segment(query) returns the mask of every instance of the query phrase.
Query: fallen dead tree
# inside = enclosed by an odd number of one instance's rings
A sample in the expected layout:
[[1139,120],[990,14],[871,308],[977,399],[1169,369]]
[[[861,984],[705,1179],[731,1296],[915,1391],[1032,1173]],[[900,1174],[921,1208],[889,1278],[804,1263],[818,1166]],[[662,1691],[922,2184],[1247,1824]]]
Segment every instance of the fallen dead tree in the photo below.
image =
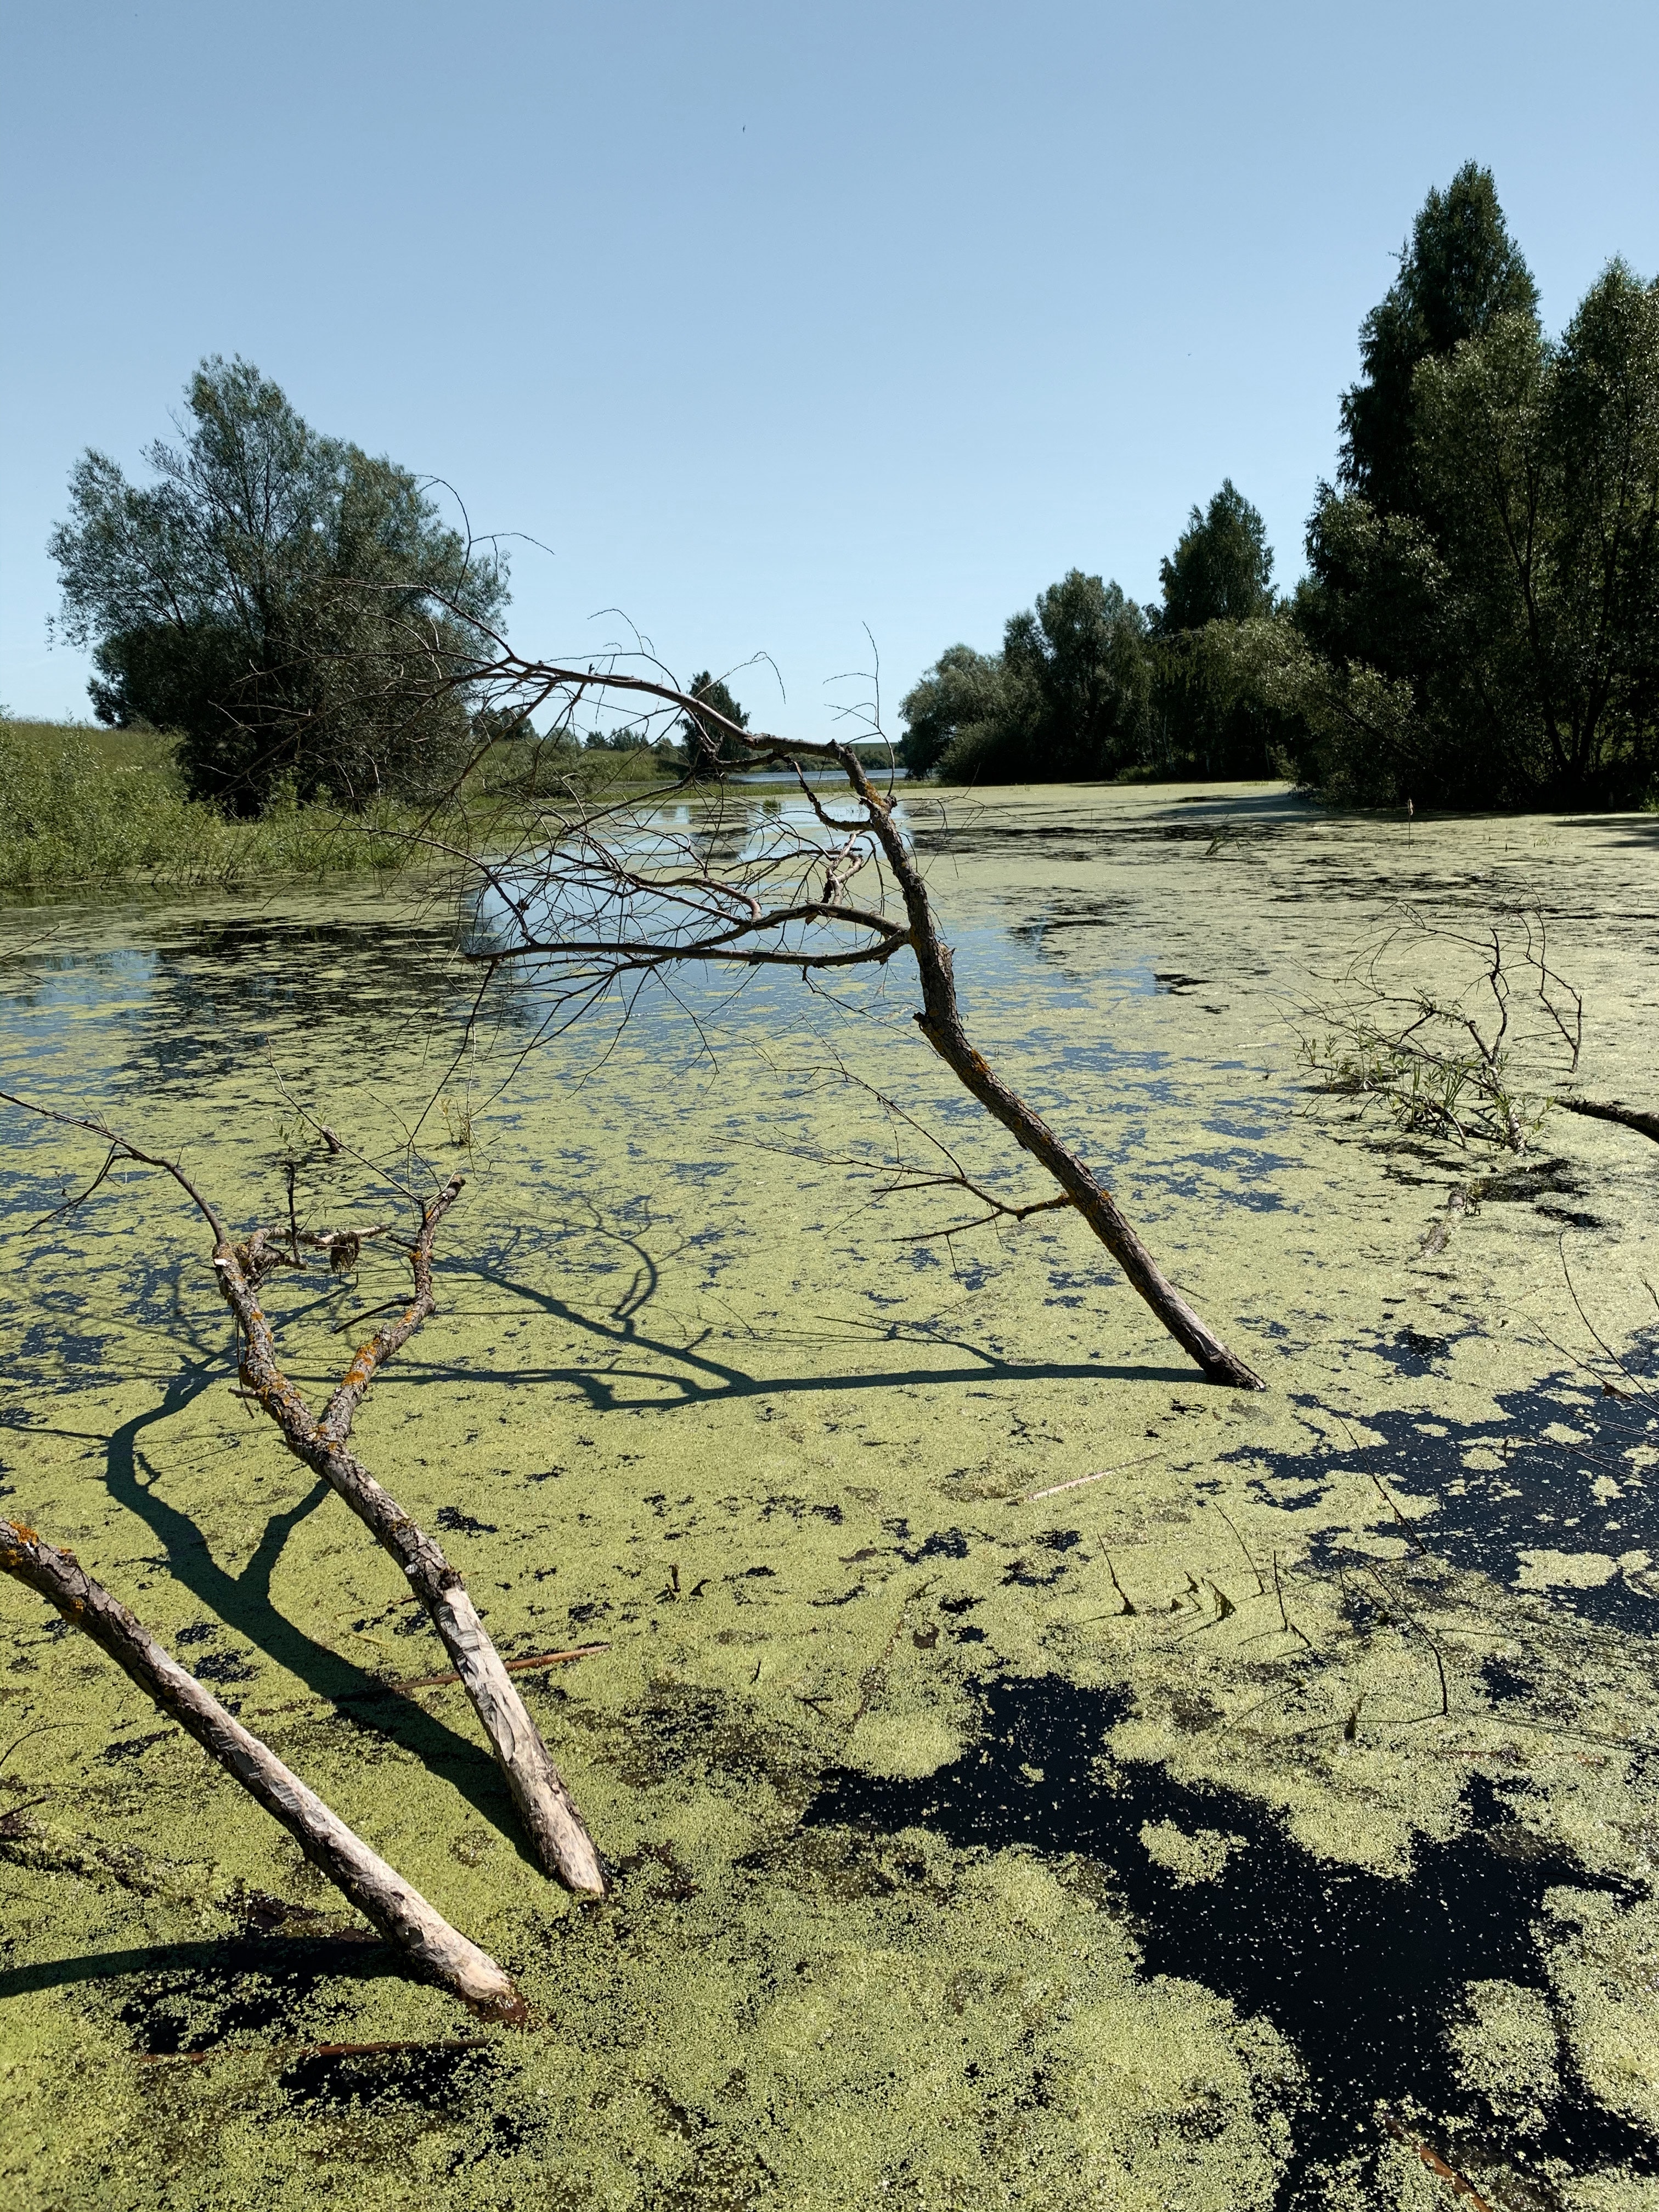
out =
[[1586,1118],[1595,1119],[1624,1127],[1659,1144],[1659,1113],[1638,1109],[1619,1101],[1599,1101],[1561,1096],[1553,1102],[1563,1110]]
[[319,1420],[314,1418],[277,1363],[274,1338],[257,1297],[245,1248],[232,1247],[220,1227],[212,1263],[222,1293],[236,1317],[244,1343],[240,1371],[245,1389],[275,1422],[289,1451],[327,1480],[398,1564],[438,1631],[483,1728],[544,1868],[580,1894],[603,1895],[605,1884],[593,1844],[514,1683],[481,1622],[459,1572],[346,1446],[354,1416],[380,1367],[404,1345],[435,1307],[430,1258],[434,1231],[464,1184],[457,1175],[425,1206],[411,1254],[416,1297],[404,1311],[360,1346]]
[[71,1552],[55,1548],[26,1525],[0,1519],[0,1568],[53,1604],[67,1622],[90,1638],[164,1713],[175,1720],[292,1835],[307,1857],[397,1949],[416,1978],[448,1990],[482,2017],[509,2024],[522,2024],[527,2009],[509,1977],[493,1959],[453,1927],[160,1645],[133,1614],[82,1567]]
[[[670,684],[606,665],[581,668],[525,659],[480,628],[480,658],[465,671],[468,687],[520,724],[550,706],[567,728],[578,711],[622,713],[644,738],[653,721],[676,716],[723,774],[743,767],[793,772],[806,806],[793,818],[774,813],[757,830],[720,817],[718,783],[711,817],[682,835],[662,823],[660,787],[645,800],[588,797],[571,781],[550,797],[526,793],[520,832],[503,852],[499,819],[483,826],[473,850],[434,837],[429,848],[465,863],[479,882],[489,941],[473,953],[489,969],[532,976],[554,1001],[547,1028],[559,1029],[620,994],[626,1006],[643,982],[697,964],[732,972],[781,967],[811,981],[910,957],[921,989],[918,1029],[954,1077],[1045,1170],[1061,1194],[1040,1206],[999,1209],[1005,1218],[1067,1205],[1078,1212],[1164,1328],[1212,1381],[1254,1390],[1266,1386],[1215,1333],[1158,1265],[1105,1182],[994,1068],[971,1040],[960,1010],[953,963],[892,788],[880,789],[852,743],[790,740],[744,728]],[[832,812],[804,770],[830,771],[852,817]]]
[[[554,1761],[473,1605],[460,1572],[346,1446],[354,1417],[379,1370],[405,1344],[435,1308],[431,1255],[436,1230],[464,1185],[455,1176],[423,1206],[410,1253],[415,1296],[404,1310],[360,1346],[319,1420],[280,1367],[270,1325],[258,1301],[258,1285],[278,1268],[300,1267],[298,1235],[284,1254],[276,1232],[258,1230],[243,1243],[234,1243],[217,1212],[178,1164],[142,1150],[100,1120],[70,1116],[1,1092],[9,1103],[47,1120],[94,1133],[109,1147],[104,1167],[73,1205],[82,1203],[122,1158],[157,1169],[171,1176],[204,1217],[215,1239],[212,1262],[216,1279],[238,1323],[241,1389],[274,1421],[289,1450],[331,1485],[393,1559],[434,1622],[484,1729],[542,1866],[580,1895],[603,1896],[605,1886],[596,1850]],[[307,1240],[333,1260],[345,1242],[355,1254],[359,1239],[344,1233]]]

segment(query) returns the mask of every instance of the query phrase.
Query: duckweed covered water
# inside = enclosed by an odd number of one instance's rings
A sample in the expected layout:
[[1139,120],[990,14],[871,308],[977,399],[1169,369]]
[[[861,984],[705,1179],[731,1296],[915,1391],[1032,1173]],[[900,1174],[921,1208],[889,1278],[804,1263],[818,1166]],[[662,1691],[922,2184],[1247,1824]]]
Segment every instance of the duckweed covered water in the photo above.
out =
[[[441,1241],[441,1311],[375,1388],[357,1428],[363,1456],[452,1551],[507,1656],[606,1646],[520,1679],[615,1875],[609,1902],[580,1909],[536,1874],[460,1690],[388,1688],[441,1672],[445,1656],[383,1553],[241,1404],[203,1237],[169,1186],[123,1170],[86,1209],[22,1234],[100,1164],[92,1140],[9,1119],[3,1509],[67,1543],[365,1836],[518,1976],[544,2023],[527,2036],[481,2032],[448,1999],[403,1981],[281,1833],[102,1659],[17,1586],[0,1589],[0,2060],[8,2106],[0,2192],[21,2206],[858,2206],[1247,2207],[1450,2203],[1448,2163],[1493,2205],[1613,2209],[1659,2202],[1659,1930],[1651,1610],[1659,1601],[1651,1399],[1659,1158],[1637,1136],[1557,1114],[1518,1170],[1306,1109],[1290,1016],[1404,898],[1464,922],[1536,906],[1587,1006],[1586,1090],[1652,1103],[1654,825],[1644,819],[1401,825],[1315,816],[1273,789],[997,793],[921,830],[976,1039],[1106,1173],[1166,1266],[1272,1382],[1261,1398],[1206,1387],[1073,1221],[916,1242],[963,1212],[948,1191],[884,1201],[844,1160],[891,1144],[878,1107],[833,1073],[833,1053],[945,1134],[970,1172],[1015,1196],[1045,1194],[922,1047],[906,976],[823,1000],[790,981],[688,987],[622,1033],[526,1048],[545,1012],[529,985],[497,1001],[477,1049],[447,1074],[475,978],[447,915],[361,893],[7,917],[3,1084],[173,1146],[242,1224],[282,1216],[283,1081],[365,1152],[389,1158],[438,1089],[416,1144],[471,1179]],[[277,1277],[267,1291],[293,1374],[319,1393],[399,1277],[396,1253],[370,1244],[355,1280]],[[386,1203],[344,1156],[301,1170],[312,1219],[382,1218]],[[1435,1250],[1452,1191],[1474,1199]]]

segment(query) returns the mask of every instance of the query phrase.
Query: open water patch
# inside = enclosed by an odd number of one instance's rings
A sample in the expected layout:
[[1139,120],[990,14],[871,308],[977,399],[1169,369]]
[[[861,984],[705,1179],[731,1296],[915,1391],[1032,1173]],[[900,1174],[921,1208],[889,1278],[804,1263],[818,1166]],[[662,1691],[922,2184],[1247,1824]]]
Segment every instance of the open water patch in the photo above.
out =
[[[1548,1592],[1550,1601],[1601,1626],[1650,1635],[1659,1624],[1659,1413],[1633,1394],[1615,1395],[1565,1373],[1532,1387],[1495,1394],[1497,1417],[1471,1422],[1406,1407],[1365,1409],[1362,1418],[1378,1442],[1325,1458],[1251,1449],[1224,1455],[1252,1465],[1251,1489],[1271,1504],[1310,1504],[1340,1476],[1372,1475],[1409,1504],[1428,1500],[1435,1510],[1410,1522],[1413,1543],[1443,1565],[1481,1574],[1507,1588]],[[1346,1539],[1339,1533],[1314,1539],[1315,1565],[1339,1565]],[[1413,1356],[1419,1374],[1439,1355],[1431,1350]],[[1288,1483],[1305,1486],[1299,1498],[1285,1496]],[[1311,1413],[1318,1401],[1300,1398]]]
[[1327,2203],[1335,2171],[1356,2160],[1374,2176],[1395,2123],[1468,2169],[1512,2175],[1535,2204],[1556,2202],[1554,2183],[1614,2168],[1659,2175],[1659,2141],[1597,2099],[1576,2069],[1563,2035],[1556,2087],[1521,2125],[1461,2071],[1450,2039],[1471,1984],[1500,1982],[1550,1996],[1538,1929],[1551,1890],[1624,1892],[1522,1822],[1505,1793],[1478,1777],[1467,1792],[1468,1826],[1448,1840],[1422,1839],[1409,1877],[1399,1879],[1317,1857],[1259,1800],[1213,1784],[1182,1783],[1156,1765],[1113,1764],[1103,1754],[1108,1733],[1131,1706],[1127,1692],[1091,1690],[1051,1676],[993,1679],[979,1685],[984,1727],[957,1760],[919,1780],[831,1770],[803,1817],[806,1827],[838,1826],[887,1834],[922,1827],[960,1850],[1017,1847],[1101,1863],[1136,1933],[1145,1975],[1182,1977],[1230,2001],[1242,2015],[1265,2017],[1298,2055],[1304,2077],[1290,2115],[1293,2142],[1277,2197],[1282,2212]]

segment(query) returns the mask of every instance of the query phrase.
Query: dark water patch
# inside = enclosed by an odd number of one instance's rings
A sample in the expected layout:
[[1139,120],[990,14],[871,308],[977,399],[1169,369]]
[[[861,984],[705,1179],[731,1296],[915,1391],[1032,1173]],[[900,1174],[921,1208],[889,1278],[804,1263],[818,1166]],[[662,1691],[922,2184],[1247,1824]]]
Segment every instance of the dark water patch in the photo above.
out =
[[401,2116],[420,2112],[449,2118],[489,2092],[500,2063],[500,2053],[493,2043],[458,2039],[422,2049],[307,2051],[291,2061],[280,2073],[280,2087],[295,2104],[337,2114],[374,2106],[393,2107]]
[[1479,1203],[1505,1204],[1537,1203],[1540,1199],[1583,1197],[1590,1187],[1583,1168],[1564,1158],[1535,1158],[1484,1176],[1473,1188]]
[[1457,1343],[1479,1333],[1472,1329],[1449,1334],[1426,1332],[1407,1325],[1391,1338],[1376,1340],[1369,1348],[1395,1370],[1415,1376],[1426,1374],[1436,1364],[1449,1358]]
[[460,1509],[451,1505],[440,1507],[435,1516],[436,1526],[447,1532],[467,1534],[495,1534],[499,1531],[495,1524],[488,1524],[469,1515]]
[[1500,1658],[1489,1655],[1481,1662],[1482,1680],[1489,1698],[1493,1705],[1527,1700],[1534,1694],[1535,1685],[1530,1678]]
[[967,1557],[969,1548],[969,1538],[958,1528],[953,1528],[945,1531],[938,1531],[931,1534],[914,1550],[899,1549],[899,1556],[912,1565],[933,1559],[961,1559]]
[[1257,1212],[1279,1211],[1285,1202],[1279,1192],[1264,1179],[1297,1164],[1290,1157],[1264,1148],[1234,1145],[1224,1148],[1184,1153],[1178,1166],[1143,1172],[1143,1180],[1154,1181],[1172,1195],[1188,1200],[1214,1196],[1217,1179],[1225,1178],[1224,1204]]
[[777,1724],[765,1725],[719,1693],[683,1683],[659,1680],[647,1700],[613,1717],[589,1711],[577,1717],[577,1723],[591,1730],[629,1788],[645,1788],[671,1782],[680,1787],[701,1778],[713,1786],[746,1791],[764,1784],[785,1800],[799,1802],[806,1792],[802,1781],[813,1765],[805,1744]]
[[[1278,2197],[1283,2212],[1328,2203],[1332,2171],[1358,2153],[1373,2172],[1388,2139],[1380,2114],[1425,2111],[1444,2136],[1482,2154],[1516,2134],[1483,2088],[1462,2081],[1446,2039],[1471,1981],[1500,1980],[1547,1993],[1547,1978],[1534,1927],[1553,1887],[1626,1893],[1522,1825],[1494,1786],[1477,1777],[1468,1792],[1468,1827],[1448,1841],[1422,1840],[1409,1878],[1397,1880],[1316,1857],[1259,1801],[1218,1785],[1183,1784],[1153,1765],[1109,1765],[1102,1756],[1108,1731],[1130,1710],[1127,1692],[1089,1691],[1052,1676],[983,1683],[984,1729],[959,1759],[927,1778],[898,1780],[832,1769],[805,1814],[803,1826],[884,1833],[922,1826],[960,1850],[1018,1846],[1101,1863],[1139,1942],[1143,1972],[1193,1980],[1273,2025],[1297,2053],[1306,2076],[1290,2114],[1293,2146]],[[1617,2165],[1659,2174],[1659,2141],[1599,2102],[1568,2065],[1559,2093],[1528,2132],[1525,2154],[1581,2175]],[[1151,1855],[1140,1831],[1163,1823],[1229,1839],[1224,1863],[1213,1879],[1181,1881]]]
[[[1659,1415],[1563,1374],[1531,1389],[1497,1394],[1499,1418],[1468,1423],[1409,1408],[1366,1408],[1362,1416],[1380,1442],[1324,1459],[1255,1449],[1226,1455],[1250,1463],[1250,1487],[1273,1504],[1286,1504],[1283,1486],[1300,1485],[1305,1504],[1337,1477],[1370,1474],[1404,1498],[1431,1501],[1434,1511],[1411,1518],[1413,1538],[1432,1559],[1510,1587],[1524,1586],[1530,1553],[1596,1555],[1602,1579],[1550,1583],[1550,1603],[1601,1626],[1650,1636],[1659,1625],[1659,1467],[1644,1467],[1641,1455],[1659,1443]],[[1315,1538],[1311,1553],[1316,1566],[1340,1565],[1346,1540],[1339,1534]],[[1399,1534],[1399,1524],[1379,1498],[1376,1524]]]

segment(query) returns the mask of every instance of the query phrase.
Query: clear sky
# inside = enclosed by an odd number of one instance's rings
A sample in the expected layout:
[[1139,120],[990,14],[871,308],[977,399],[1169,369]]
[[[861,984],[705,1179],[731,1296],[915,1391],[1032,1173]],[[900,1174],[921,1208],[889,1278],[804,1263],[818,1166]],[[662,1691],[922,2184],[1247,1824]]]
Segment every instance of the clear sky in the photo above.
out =
[[200,356],[239,351],[281,383],[308,420],[456,486],[477,530],[527,532],[514,561],[514,640],[538,653],[592,652],[619,634],[619,607],[681,675],[769,652],[787,688],[755,670],[733,683],[762,724],[821,733],[830,678],[880,653],[889,706],[949,642],[995,646],[1006,617],[1072,565],[1105,574],[1145,599],[1188,511],[1229,474],[1264,511],[1284,582],[1296,576],[1315,481],[1334,465],[1338,394],[1356,372],[1355,337],[1426,190],[1471,156],[1490,165],[1555,329],[1611,254],[1659,272],[1659,11],[1651,0],[1281,4],[774,4],[391,0],[3,0],[0,130],[0,697],[17,714],[85,714],[84,663],[45,632],[57,591],[44,546],[76,452],[94,444],[136,471]]

